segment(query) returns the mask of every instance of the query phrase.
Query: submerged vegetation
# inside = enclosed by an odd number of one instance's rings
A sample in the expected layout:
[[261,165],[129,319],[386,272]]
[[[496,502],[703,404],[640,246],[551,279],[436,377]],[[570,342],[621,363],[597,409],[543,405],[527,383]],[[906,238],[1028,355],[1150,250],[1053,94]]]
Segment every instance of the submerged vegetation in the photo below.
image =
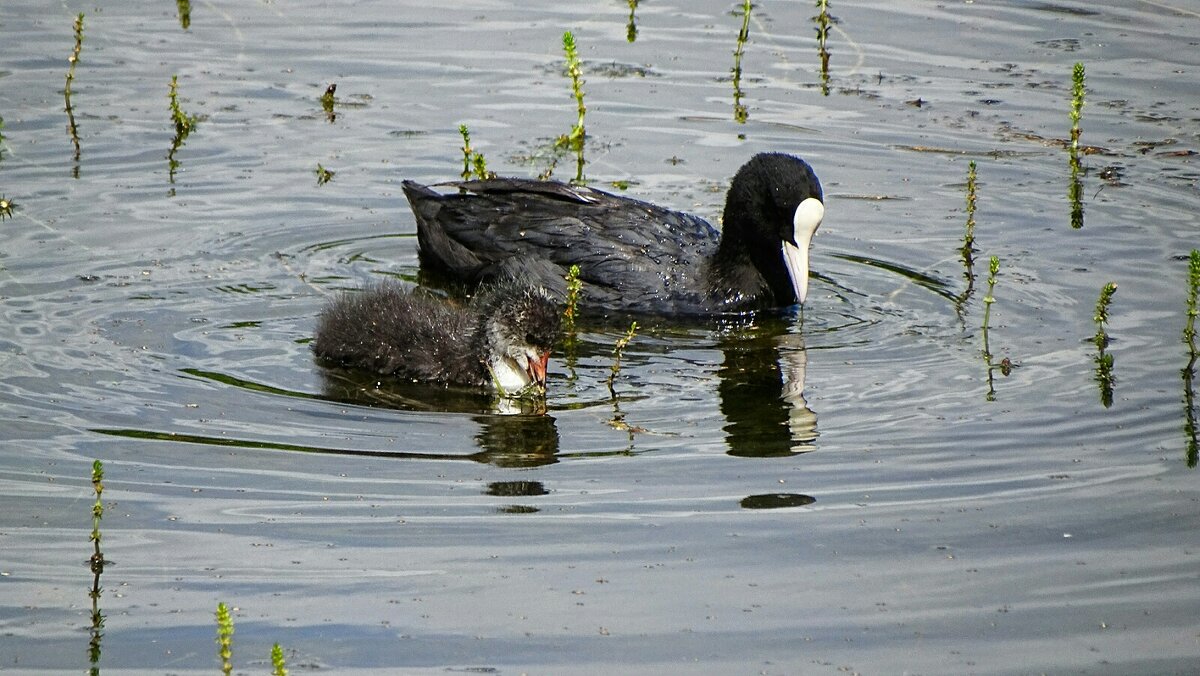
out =
[[734,64],[732,72],[734,107],[734,119],[739,123],[745,123],[748,118],[748,109],[742,101],[744,95],[741,89],[742,68],[741,64],[745,45],[749,36],[749,25],[752,8],[751,0],[744,0],[742,8],[742,23],[737,39],[736,47],[734,53]]

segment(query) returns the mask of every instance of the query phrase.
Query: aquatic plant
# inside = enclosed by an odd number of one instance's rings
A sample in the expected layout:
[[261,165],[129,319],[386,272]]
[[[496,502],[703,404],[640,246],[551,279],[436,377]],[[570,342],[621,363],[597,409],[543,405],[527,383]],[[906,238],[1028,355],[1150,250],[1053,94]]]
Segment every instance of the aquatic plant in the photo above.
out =
[[191,11],[190,0],[176,0],[180,23],[182,29],[187,30],[190,28],[190,13]]
[[315,172],[318,186],[328,183],[334,176],[336,172],[328,169],[318,162]]
[[181,137],[181,141],[185,139],[197,127],[199,119],[197,116],[185,114],[179,103],[177,75],[173,75],[169,87],[169,101],[171,117],[173,123],[177,134]]
[[639,0],[628,0],[628,5],[630,9],[630,13],[627,23],[627,28],[626,37],[628,42],[631,43],[635,42],[637,35],[637,31],[635,15]]
[[105,616],[100,611],[99,602],[102,592],[99,581],[106,562],[101,550],[101,536],[100,525],[104,511],[102,496],[104,489],[103,481],[104,473],[101,461],[95,460],[92,466],[91,480],[95,497],[95,501],[92,508],[92,530],[88,540],[93,543],[93,553],[89,560],[90,568],[93,575],[93,585],[89,592],[91,603],[91,623],[88,655],[91,666],[90,673],[98,675]]
[[277,643],[274,643],[271,652],[272,672],[272,676],[287,676],[288,672],[286,668],[282,647]]
[[742,24],[737,38],[737,42],[734,54],[734,65],[732,71],[732,78],[734,94],[734,120],[743,124],[748,120],[748,109],[742,101],[743,93],[740,86],[742,71],[741,63],[744,51],[744,47],[749,37],[749,25],[752,8],[751,0],[744,0],[742,8]]
[[581,149],[586,135],[584,123],[586,111],[584,97],[581,62],[579,58],[575,39],[571,31],[565,31],[562,40],[567,66],[567,73],[571,80],[572,93],[577,103],[577,121],[569,133],[559,137],[557,144],[561,146],[577,150]]
[[578,265],[571,265],[565,277],[567,289],[566,301],[563,316],[563,327],[565,332],[573,332],[575,329],[575,324],[577,313],[577,307],[582,285],[580,278],[581,271]]
[[1070,219],[1072,229],[1079,229],[1083,227],[1083,216],[1084,212],[1082,201],[1083,192],[1082,179],[1083,169],[1080,159],[1080,152],[1079,141],[1081,134],[1080,124],[1081,114],[1084,103],[1084,93],[1085,70],[1082,62],[1077,62],[1073,69],[1073,81],[1070,117],[1072,124],[1069,148],[1069,164],[1071,175],[1068,192],[1069,201],[1071,206]]
[[71,102],[72,90],[72,85],[75,75],[75,70],[80,57],[83,39],[84,21],[84,13],[80,12],[74,20],[73,27],[75,41],[73,51],[68,60],[70,64],[66,76],[66,82],[64,90],[65,109],[68,119],[68,132],[74,147],[74,160],[78,162],[81,152],[80,140]]
[[1184,387],[1185,421],[1184,425],[1185,441],[1185,459],[1188,468],[1195,468],[1200,460],[1200,444],[1197,439],[1197,426],[1194,389],[1195,367],[1198,357],[1195,321],[1198,314],[1198,295],[1200,295],[1200,250],[1194,249],[1190,251],[1187,288],[1186,310],[1187,317],[1183,333],[1183,342],[1188,346],[1189,360],[1181,371]]
[[960,317],[973,291],[976,278],[974,271],[975,235],[975,219],[977,192],[977,178],[976,163],[972,160],[969,164],[966,187],[966,203],[967,217],[964,234],[963,245],[959,248],[964,267],[964,277],[966,281],[966,287],[963,292],[955,301]]
[[336,114],[334,110],[334,106],[336,102],[335,94],[337,86],[336,83],[330,83],[320,98],[320,102],[325,113],[328,122],[333,123],[336,119]]
[[180,163],[175,159],[175,154],[184,143],[191,132],[195,130],[198,125],[199,120],[197,116],[185,114],[180,106],[178,98],[178,89],[177,76],[173,75],[169,87],[169,102],[170,116],[175,129],[175,133],[167,156],[169,167],[169,182],[174,184],[174,174]]
[[464,180],[468,180],[473,176],[480,179],[492,178],[496,175],[487,169],[485,157],[471,146],[469,130],[465,124],[460,124],[458,129],[463,139],[464,144],[462,148],[463,154],[463,170],[461,175]]
[[613,349],[613,361],[607,381],[607,385],[610,392],[610,396],[615,399],[616,395],[614,385],[615,379],[619,373],[624,350],[634,337],[638,327],[637,321],[632,321],[630,326],[626,334],[617,340]]
[[1082,109],[1084,105],[1085,87],[1085,68],[1083,62],[1076,62],[1073,67],[1072,79],[1073,83],[1070,117],[1072,122],[1071,135],[1071,147],[1073,151],[1079,151],[1079,141],[1081,134],[1080,122]]
[[3,196],[0,196],[0,222],[12,216],[12,212],[16,205],[16,203]]
[[234,631],[233,621],[227,607],[223,602],[219,602],[216,610],[218,655],[222,663],[222,672],[227,676],[232,673],[232,638]]
[[1115,381],[1114,370],[1114,357],[1105,350],[1110,340],[1105,327],[1108,321],[1108,308],[1118,285],[1114,282],[1110,282],[1101,289],[1095,310],[1094,319],[1097,325],[1097,331],[1092,340],[1097,347],[1096,366],[1096,379],[1101,391],[1101,401],[1105,408],[1111,407],[1113,394],[1113,386]]
[[1183,340],[1188,346],[1190,357],[1193,362],[1197,359],[1198,353],[1196,341],[1196,330],[1195,325],[1197,316],[1200,312],[1198,308],[1198,295],[1200,295],[1200,249],[1192,249],[1189,258],[1189,264],[1186,306],[1186,321],[1183,333]]
[[983,349],[985,354],[990,362],[991,355],[988,344],[988,336],[990,320],[991,306],[995,303],[994,292],[1000,265],[998,257],[994,255],[990,257],[989,265],[988,290],[983,300],[985,308],[982,326],[983,341],[984,345]]
[[975,238],[974,233],[976,223],[975,219],[977,195],[977,166],[975,161],[969,161],[966,188],[966,206],[967,218],[965,228],[964,243],[961,249],[965,258],[969,259],[971,253],[975,250],[974,246]]
[[832,24],[832,19],[828,12],[828,0],[815,0],[818,13],[813,19],[817,36],[821,72],[822,90],[823,95],[828,96],[829,92],[829,67],[830,53],[827,48],[827,40],[830,28]]

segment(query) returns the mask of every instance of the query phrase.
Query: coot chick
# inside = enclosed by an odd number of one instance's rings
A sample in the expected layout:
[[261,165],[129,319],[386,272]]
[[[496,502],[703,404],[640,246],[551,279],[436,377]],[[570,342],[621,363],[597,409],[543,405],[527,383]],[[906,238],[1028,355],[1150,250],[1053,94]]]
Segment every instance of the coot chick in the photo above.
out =
[[578,308],[587,313],[619,312],[664,315],[710,315],[789,306],[806,299],[809,243],[824,216],[823,193],[815,173],[805,161],[787,154],[766,153],[753,156],[735,175],[727,194],[722,233],[699,217],[590,188],[549,181],[503,178],[443,183],[455,191],[444,194],[409,180],[402,185],[416,218],[420,260],[423,267],[467,283],[506,276],[564,293],[563,275],[571,265],[578,265],[585,292]]
[[549,353],[559,330],[560,310],[545,290],[505,280],[482,288],[465,308],[406,289],[394,282],[386,282],[361,291],[341,293],[321,313],[312,346],[316,356],[340,365],[418,381],[499,389],[501,394],[515,394],[531,385],[544,389]]

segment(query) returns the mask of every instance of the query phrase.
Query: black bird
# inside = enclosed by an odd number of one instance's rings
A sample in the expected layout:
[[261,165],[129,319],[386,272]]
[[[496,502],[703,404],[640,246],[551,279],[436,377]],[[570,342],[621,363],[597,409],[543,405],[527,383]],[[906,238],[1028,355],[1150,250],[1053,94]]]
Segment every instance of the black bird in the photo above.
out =
[[548,357],[559,330],[560,310],[547,291],[508,280],[482,287],[465,308],[409,290],[394,282],[386,282],[358,292],[344,292],[331,301],[320,315],[312,348],[318,357],[340,365],[419,381],[477,387],[495,387],[503,394],[515,394],[532,384],[544,390]]
[[782,307],[804,301],[807,292],[809,243],[824,215],[823,192],[815,173],[805,161],[787,154],[767,153],[754,156],[735,174],[726,198],[722,233],[699,217],[598,190],[555,182],[512,178],[498,178],[437,184],[454,190],[445,194],[409,180],[402,184],[417,221],[420,262],[424,268],[466,282],[509,276],[563,294],[563,277],[570,265],[578,265],[584,289],[579,311],[599,315],[610,311],[664,315],[708,315]]

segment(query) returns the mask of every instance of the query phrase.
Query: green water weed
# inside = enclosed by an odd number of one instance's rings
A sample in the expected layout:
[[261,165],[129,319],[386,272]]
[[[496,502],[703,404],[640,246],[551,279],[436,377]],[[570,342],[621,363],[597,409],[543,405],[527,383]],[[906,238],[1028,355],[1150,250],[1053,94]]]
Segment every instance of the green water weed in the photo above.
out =
[[333,179],[335,172],[326,168],[320,163],[318,162],[315,172],[318,186],[324,185]]
[[272,672],[272,676],[287,676],[288,672],[286,668],[283,650],[279,644],[274,643],[271,652]]
[[93,552],[89,560],[90,569],[93,575],[93,583],[89,593],[91,604],[91,622],[88,655],[90,665],[90,673],[98,676],[105,616],[101,613],[99,603],[102,593],[100,579],[107,562],[103,555],[101,548],[102,535],[100,526],[104,513],[104,507],[102,499],[104,488],[104,471],[102,461],[94,460],[92,467],[91,478],[95,500],[92,507],[92,530],[88,539],[93,545]]
[[630,11],[627,23],[626,32],[626,36],[627,42],[632,43],[636,41],[637,35],[637,29],[635,15],[639,0],[627,0]]
[[69,63],[64,90],[65,109],[68,119],[68,133],[74,147],[74,161],[78,163],[81,153],[81,146],[77,126],[73,112],[72,99],[72,86],[75,76],[76,67],[79,61],[83,43],[84,31],[84,13],[80,12],[73,22],[74,46],[72,53],[68,58]]
[[827,47],[827,42],[830,28],[833,22],[828,10],[828,0],[816,0],[816,6],[819,13],[813,17],[817,37],[822,87],[822,95],[829,96],[829,63],[831,55]]
[[749,28],[752,6],[750,0],[744,0],[742,8],[742,23],[737,38],[736,47],[734,53],[734,65],[732,71],[732,78],[734,94],[734,120],[743,125],[747,121],[749,116],[747,107],[743,102],[744,95],[741,88],[742,66],[742,61],[745,45],[749,37]]
[[223,675],[228,676],[232,673],[232,639],[234,632],[234,624],[228,608],[225,603],[219,602],[216,609],[217,631],[218,656],[221,661]]

